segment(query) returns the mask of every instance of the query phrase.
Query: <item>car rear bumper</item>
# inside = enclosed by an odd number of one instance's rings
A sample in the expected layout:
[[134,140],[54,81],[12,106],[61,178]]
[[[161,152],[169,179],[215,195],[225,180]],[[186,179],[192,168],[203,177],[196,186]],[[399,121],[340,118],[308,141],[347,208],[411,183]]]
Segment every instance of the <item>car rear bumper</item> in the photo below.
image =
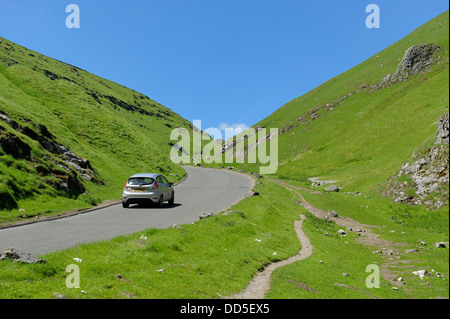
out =
[[142,203],[149,202],[158,203],[160,195],[160,192],[156,191],[146,192],[134,192],[124,191],[122,195],[122,202],[125,203],[129,204],[134,203]]

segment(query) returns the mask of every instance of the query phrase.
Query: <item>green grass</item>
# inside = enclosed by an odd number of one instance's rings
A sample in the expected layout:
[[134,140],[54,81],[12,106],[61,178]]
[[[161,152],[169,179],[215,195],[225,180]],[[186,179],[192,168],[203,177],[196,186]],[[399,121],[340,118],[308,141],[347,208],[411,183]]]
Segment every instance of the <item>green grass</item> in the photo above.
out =
[[[355,242],[355,234],[344,237],[335,234],[339,228],[313,216],[309,215],[304,224],[304,229],[314,246],[313,255],[305,260],[281,268],[275,271],[272,277],[272,286],[266,298],[285,299],[337,299],[380,298],[390,299],[395,298],[405,298],[409,296],[403,291],[393,291],[390,284],[382,277],[379,289],[370,289],[366,287],[366,267],[371,264],[381,265],[382,259],[379,254],[373,254],[371,249],[363,246]],[[324,233],[334,234],[326,237]],[[350,276],[343,276],[344,272]]]
[[[361,93],[332,111],[333,113],[316,120],[307,128],[294,130],[295,135],[279,139],[281,154],[283,161],[283,150],[287,150],[290,144],[300,145],[304,143],[309,145],[307,151],[301,154],[300,159],[295,159],[280,167],[276,175],[282,177],[298,176],[298,180],[318,176],[324,179],[336,180],[340,181],[340,185],[351,190],[368,190],[374,188],[401,167],[411,154],[414,147],[435,133],[436,129],[434,122],[447,111],[448,103],[448,89],[441,83],[448,83],[448,71],[445,71],[427,81],[436,88],[436,94],[429,97],[430,86],[405,87],[418,83],[403,83],[390,88],[390,92],[381,90],[371,95],[369,99]],[[406,89],[408,93],[403,99],[389,100],[382,100],[387,96],[397,97],[401,91]],[[293,140],[298,135],[300,140]]]
[[[296,203],[298,196],[273,182],[263,178],[263,185],[258,185],[256,189],[261,195],[245,199],[230,209],[238,211],[229,215],[218,214],[191,224],[182,225],[180,229],[148,229],[132,235],[118,237],[108,241],[79,245],[73,248],[41,256],[49,263],[40,265],[19,264],[8,261],[0,262],[0,298],[55,298],[58,293],[70,298],[165,298],[219,298],[232,295],[243,290],[257,272],[269,263],[285,259],[297,253],[301,247],[294,231],[293,223],[302,213],[307,216],[303,228],[313,246],[313,254],[309,258],[278,269],[272,275],[271,287],[266,298],[317,298],[326,299],[369,298],[398,299],[448,297],[448,249],[433,248],[432,242],[448,240],[448,212],[441,211],[432,218],[422,218],[425,212],[417,208],[415,215],[398,203],[394,207],[384,198],[370,198],[341,194],[312,194],[301,192],[308,200],[323,209],[335,209],[342,216],[350,216],[382,227],[379,231],[383,239],[402,243],[400,261],[413,261],[414,263],[397,264],[392,270],[396,275],[404,277],[405,283],[399,290],[392,290],[391,278],[381,278],[381,287],[369,289],[365,284],[367,266],[371,264],[381,265],[388,259],[372,252],[376,248],[360,244],[355,233],[342,237],[337,234],[339,226],[314,217]],[[66,288],[66,266],[76,264],[80,267],[80,288]],[[432,269],[443,274],[445,278],[429,277],[422,281],[411,272],[420,268]],[[429,244],[418,253],[405,254],[404,250],[417,247],[419,238]],[[73,258],[81,258],[83,263],[76,263]],[[139,239],[142,234],[146,236],[147,240]],[[362,203],[369,207],[362,210]]]
[[[183,225],[181,229],[149,229],[133,235],[118,237],[109,241],[81,245],[59,252],[52,253],[42,256],[48,263],[44,265],[32,265],[18,264],[7,261],[0,262],[0,298],[54,298],[53,293],[57,292],[71,298],[127,298],[126,294],[135,298],[217,298],[242,291],[257,271],[270,262],[285,259],[301,249],[292,224],[303,210],[292,200],[293,194],[269,181],[264,181],[264,185],[258,185],[261,196],[245,199],[231,209],[240,211],[226,216],[221,214],[189,224]],[[72,258],[81,258],[84,262],[79,264],[80,270],[80,289],[68,289],[65,284],[67,264],[76,264]],[[148,240],[140,240],[141,233],[146,236]],[[124,280],[117,279],[116,274],[121,274]],[[156,271],[164,268],[164,273]]]
[[[120,199],[122,186],[130,175],[140,172],[161,172],[172,182],[180,181],[185,174],[184,170],[169,159],[169,153],[171,148],[169,136],[173,128],[182,127],[192,133],[192,124],[174,112],[140,93],[116,83],[100,78],[81,69],[50,58],[1,38],[0,53],[0,112],[8,117],[13,123],[0,119],[0,140],[12,135],[31,151],[14,154],[0,147],[0,223],[20,219],[22,215],[36,215],[44,211],[54,214],[71,208],[81,208],[111,199]],[[85,194],[69,194],[56,187],[60,178],[71,173],[57,165],[64,164],[62,156],[45,150],[38,140],[44,137],[43,126],[53,136],[54,142],[67,147],[77,155],[90,161],[95,173],[95,181],[85,181],[77,172],[72,171],[86,188]],[[59,198],[55,202],[49,198]],[[20,210],[26,209],[27,214]]]
[[[395,278],[402,277],[404,285],[397,290],[393,290],[394,285],[389,282],[392,278],[380,278],[380,288],[367,288],[366,283],[367,274],[366,267],[373,264],[380,266],[386,257],[373,253],[374,248],[360,245],[351,238],[345,237],[340,238],[324,236],[324,231],[336,232],[337,227],[323,225],[323,222],[310,216],[305,222],[304,226],[306,234],[314,244],[314,254],[305,260],[281,268],[274,272],[271,282],[272,286],[266,298],[331,299],[357,299],[361,298],[368,299],[374,298],[389,299],[424,299],[449,296],[448,289],[448,249],[436,249],[411,255],[401,256],[400,261],[409,261],[399,266],[390,268],[395,274]],[[423,281],[411,273],[423,267],[429,270],[434,269],[443,274],[446,278],[428,277]],[[445,260],[447,256],[447,264],[438,261]],[[409,263],[411,257],[415,263]],[[347,272],[349,276],[342,275]]]
[[[373,253],[377,249],[373,246],[364,246],[355,241],[356,236],[352,232],[348,237],[332,236],[324,236],[324,233],[335,234],[340,227],[332,223],[328,223],[309,214],[303,228],[314,246],[313,255],[307,259],[282,268],[274,272],[271,289],[267,298],[336,298],[340,299],[353,298],[416,298],[423,299],[439,297],[449,297],[449,275],[448,268],[449,256],[448,249],[434,248],[433,242],[449,241],[449,213],[447,208],[430,213],[422,206],[408,206],[392,202],[388,199],[372,193],[357,196],[341,193],[328,193],[316,194],[305,191],[300,191],[307,201],[326,211],[333,209],[342,217],[349,217],[369,225],[379,226],[372,231],[380,234],[381,238],[401,245],[396,247],[400,253],[399,263],[390,267],[397,277],[403,277],[406,283],[398,290],[392,290],[393,285],[383,278],[379,289],[366,287],[365,280],[368,275],[365,271],[368,264],[380,264],[389,260]],[[434,276],[421,280],[411,272],[420,269],[434,270],[443,274],[444,278]],[[409,249],[420,249],[417,253],[404,253]],[[427,245],[422,247],[419,241],[424,241]],[[310,289],[302,288],[298,283],[305,285]],[[350,276],[341,276],[347,272]],[[344,284],[348,287],[338,286]]]
[[[278,137],[278,161],[280,165],[275,175],[279,178],[289,179],[307,183],[307,178],[318,177],[327,180],[338,180],[339,186],[351,191],[368,191],[374,189],[399,170],[419,145],[434,139],[436,132],[436,123],[441,116],[448,112],[449,98],[448,92],[449,82],[448,64],[449,52],[448,12],[445,12],[416,30],[406,37],[346,72],[326,82],[308,93],[285,104],[265,119],[254,125],[280,129],[297,123],[297,119],[316,107],[333,104],[342,97],[354,92],[331,111],[319,111],[320,117],[310,122],[299,125]],[[410,77],[407,81],[372,92],[370,86],[382,80],[386,75],[395,71],[406,50],[413,45],[423,43],[437,43],[440,47],[436,57],[436,61],[430,71]],[[233,164],[239,169],[258,172],[259,164]],[[356,93],[362,86],[367,87]]]
[[[448,112],[449,98],[448,91],[449,83],[448,62],[449,52],[448,11],[413,32],[408,36],[348,71],[330,80],[308,93],[287,103],[265,119],[254,125],[280,129],[297,123],[297,119],[316,107],[334,103],[342,97],[363,88],[345,99],[331,111],[319,111],[320,117],[306,124],[302,124],[278,137],[280,167],[272,177],[286,180],[297,187],[312,188],[308,178],[319,177],[323,180],[335,180],[337,185],[343,189],[338,193],[312,194],[308,192],[302,192],[306,199],[318,207],[326,210],[333,209],[343,216],[347,216],[366,224],[380,226],[378,230],[384,239],[404,244],[406,249],[417,248],[419,239],[429,244],[419,253],[401,257],[414,259],[413,267],[428,267],[445,274],[445,279],[427,278],[431,285],[425,285],[407,269],[396,269],[407,281],[405,290],[393,291],[385,280],[381,289],[366,289],[364,268],[372,262],[381,263],[379,256],[372,254],[373,249],[360,245],[349,239],[323,237],[323,222],[310,217],[305,223],[305,229],[316,248],[312,256],[305,260],[282,268],[275,272],[268,298],[430,298],[440,296],[448,297],[448,249],[432,249],[433,242],[448,241],[448,229],[449,225],[448,206],[436,211],[429,211],[424,207],[393,203],[391,199],[380,196],[383,185],[415,154],[423,154],[432,146],[436,133],[436,123],[441,116]],[[372,92],[369,87],[395,71],[407,48],[420,43],[437,43],[441,48],[437,54],[439,58],[430,71],[410,77],[407,81]],[[259,164],[233,164],[236,169],[258,172]],[[363,192],[361,196],[353,196],[353,192]],[[343,272],[350,273],[349,277],[342,277]],[[324,190],[324,185],[313,190]],[[346,284],[349,289],[336,284]],[[331,233],[334,226],[328,225]]]
[[[373,263],[382,265],[385,260],[370,247],[358,243],[354,234],[344,237],[336,236],[337,226],[315,218],[295,203],[296,195],[265,179],[258,189],[262,195],[246,199],[232,208],[243,212],[227,216],[219,215],[186,225],[181,229],[149,230],[103,242],[80,246],[43,256],[49,263],[45,265],[22,265],[6,262],[0,263],[0,298],[53,298],[56,292],[74,298],[218,298],[242,291],[257,271],[269,262],[289,258],[301,248],[293,230],[293,222],[302,212],[308,216],[303,226],[314,247],[313,256],[279,269],[273,275],[268,298],[423,298],[448,297],[448,249],[433,248],[433,242],[449,240],[448,206],[436,211],[427,211],[424,207],[397,204],[379,195],[379,187],[408,160],[416,148],[426,150],[436,134],[435,122],[448,110],[448,11],[368,60],[285,105],[258,124],[281,129],[316,106],[328,104],[361,87],[376,83],[395,70],[406,49],[418,43],[439,43],[439,60],[428,73],[416,75],[405,82],[374,92],[364,90],[349,97],[340,105],[308,124],[301,125],[279,137],[279,168],[275,177],[284,179],[297,186],[310,187],[309,177],[336,180],[343,189],[338,193],[314,194],[302,191],[302,195],[314,205],[325,210],[333,209],[340,214],[370,225],[380,226],[375,230],[384,239],[403,244],[399,261],[414,262],[394,265],[392,271],[406,280],[405,286],[398,290],[392,290],[387,278],[382,278],[380,289],[369,289],[365,286],[366,266]],[[26,173],[38,169],[26,161],[1,154],[4,184],[10,185],[12,180],[21,180],[13,194],[17,197],[18,209],[1,212],[2,218],[13,219],[24,213],[33,216],[38,207],[45,215],[69,206],[84,206],[103,199],[115,198],[130,171],[160,167],[163,171],[182,170],[154,154],[164,154],[161,145],[167,142],[167,137],[153,134],[152,129],[167,130],[163,122],[115,108],[101,96],[101,105],[70,81],[51,81],[41,73],[20,65],[6,67],[0,63],[0,85],[8,89],[0,97],[0,108],[22,125],[31,121],[32,128],[43,122],[55,136],[77,154],[90,160],[105,184],[87,184],[86,198],[65,198],[57,206],[49,200],[56,192],[40,183],[39,173],[25,182]],[[135,94],[116,84],[90,76],[78,69],[83,86],[133,103]],[[81,289],[67,289],[65,268],[76,257],[81,259]],[[55,169],[55,164],[40,155],[48,155],[27,137],[17,134],[32,147],[32,153],[43,171]],[[410,272],[424,267],[440,272],[445,278],[427,277],[422,281]],[[76,79],[69,66],[53,62],[53,72]],[[148,164],[133,162],[134,154],[142,151],[150,159]],[[258,165],[232,163],[236,168],[258,172]],[[428,243],[418,253],[406,254],[402,250],[419,248],[419,239]],[[47,67],[45,57],[40,57],[37,70]],[[21,64],[34,63],[28,55],[23,54]],[[148,241],[139,240],[140,234],[146,234]],[[363,192],[360,196],[353,196],[354,191]],[[0,187],[0,194],[9,195]],[[6,132],[13,132],[10,127],[5,127]],[[326,231],[333,236],[323,236]],[[117,279],[119,273],[124,280]]]

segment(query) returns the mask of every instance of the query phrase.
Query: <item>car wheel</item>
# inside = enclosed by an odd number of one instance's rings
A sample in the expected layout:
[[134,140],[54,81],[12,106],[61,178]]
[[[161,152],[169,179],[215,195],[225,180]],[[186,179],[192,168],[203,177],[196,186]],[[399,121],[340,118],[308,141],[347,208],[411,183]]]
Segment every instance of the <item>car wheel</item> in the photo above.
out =
[[174,204],[174,192],[172,192],[172,195],[170,201],[169,199],[169,204],[172,205]]
[[128,208],[129,206],[129,204],[127,203],[122,202],[122,207],[124,208]]
[[164,195],[161,195],[158,202],[158,207],[161,207],[159,208],[163,207],[163,201],[164,203],[163,196]]

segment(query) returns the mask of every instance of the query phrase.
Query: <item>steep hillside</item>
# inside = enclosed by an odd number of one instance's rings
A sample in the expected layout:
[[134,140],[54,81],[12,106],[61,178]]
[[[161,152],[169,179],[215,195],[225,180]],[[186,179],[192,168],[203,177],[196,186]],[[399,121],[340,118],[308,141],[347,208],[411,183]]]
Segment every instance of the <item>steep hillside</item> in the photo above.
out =
[[412,204],[426,205],[428,208],[437,209],[449,205],[449,136],[449,112],[439,120],[437,128],[437,133],[432,146],[424,150],[422,146],[414,151],[410,161],[404,164],[395,176],[391,177],[383,187],[382,186],[384,195],[392,198],[396,202],[402,202]]
[[[424,143],[430,147],[436,135],[437,123],[443,115],[448,113],[449,99],[449,29],[448,12],[445,12],[416,30],[403,39],[346,72],[330,80],[304,95],[284,105],[253,127],[278,128],[279,136],[279,166],[276,177],[294,180],[305,186],[320,185],[324,188],[325,183],[316,183],[317,180],[334,180],[340,189],[350,192],[361,191],[371,191],[397,173],[402,166],[409,160],[414,150]],[[244,169],[257,171],[258,165],[247,164],[238,166]],[[442,156],[442,169],[448,168],[448,154]],[[441,187],[448,190],[448,182]]]
[[127,177],[137,172],[155,171],[165,173],[171,181],[178,181],[186,172],[169,160],[170,143],[169,136],[173,128],[184,127],[191,131],[193,125],[175,113],[144,95],[70,65],[45,56],[0,37],[0,222],[20,216],[27,217],[51,213],[62,210],[89,206],[106,199],[120,199],[121,189]]

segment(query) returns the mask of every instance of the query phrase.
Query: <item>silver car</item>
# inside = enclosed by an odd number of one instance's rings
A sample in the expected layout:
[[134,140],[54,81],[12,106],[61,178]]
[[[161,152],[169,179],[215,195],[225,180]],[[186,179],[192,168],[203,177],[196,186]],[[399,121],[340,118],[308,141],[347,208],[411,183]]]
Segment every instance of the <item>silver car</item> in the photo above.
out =
[[173,184],[168,182],[168,181],[162,174],[144,173],[140,174],[135,174],[128,179],[124,187],[122,197],[122,205],[124,208],[128,208],[130,204],[135,204],[152,203],[156,204],[161,208],[166,200],[170,204],[174,204],[174,191]]

